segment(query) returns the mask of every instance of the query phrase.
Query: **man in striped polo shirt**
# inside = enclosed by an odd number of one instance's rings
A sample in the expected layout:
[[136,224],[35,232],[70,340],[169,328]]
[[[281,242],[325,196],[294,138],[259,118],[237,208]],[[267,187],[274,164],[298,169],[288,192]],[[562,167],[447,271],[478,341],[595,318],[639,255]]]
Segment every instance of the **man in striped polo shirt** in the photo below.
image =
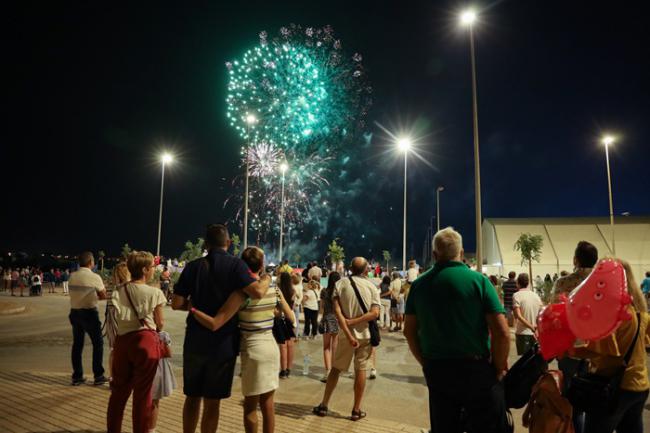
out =
[[72,385],[77,386],[82,384],[86,381],[83,374],[83,367],[82,356],[85,334],[89,334],[93,347],[93,363],[94,385],[102,385],[108,381],[104,374],[104,369],[102,364],[103,356],[103,341],[97,303],[99,299],[106,299],[106,291],[101,277],[92,271],[95,263],[92,252],[83,252],[79,257],[79,270],[71,274],[69,281],[69,293],[71,308],[69,318],[73,332],[73,341],[71,357],[73,366]]

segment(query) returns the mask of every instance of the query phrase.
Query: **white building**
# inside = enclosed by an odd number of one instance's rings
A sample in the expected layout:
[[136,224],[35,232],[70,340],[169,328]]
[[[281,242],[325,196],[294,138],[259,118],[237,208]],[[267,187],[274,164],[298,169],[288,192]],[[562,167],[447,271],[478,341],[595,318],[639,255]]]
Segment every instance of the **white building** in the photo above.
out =
[[[608,217],[602,218],[553,218],[507,219],[493,218],[484,220],[482,227],[484,266],[484,272],[488,274],[505,275],[510,271],[521,272],[528,272],[528,264],[522,265],[520,253],[514,249],[514,245],[521,233],[539,234],[543,237],[543,245],[540,263],[533,262],[533,276],[559,273],[563,270],[572,272],[574,251],[578,242],[584,240],[593,244],[598,248],[599,258],[613,256],[611,228]],[[650,271],[650,217],[617,217],[615,221],[615,236],[616,256],[626,260],[631,264],[637,281],[642,280],[646,271]]]

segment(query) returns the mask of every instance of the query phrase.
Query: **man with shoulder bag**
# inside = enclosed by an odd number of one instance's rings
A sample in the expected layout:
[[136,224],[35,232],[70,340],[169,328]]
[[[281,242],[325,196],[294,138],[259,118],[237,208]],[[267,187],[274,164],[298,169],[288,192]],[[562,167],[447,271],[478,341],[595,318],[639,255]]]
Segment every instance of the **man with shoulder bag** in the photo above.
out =
[[317,416],[326,416],[328,412],[328,404],[331,396],[337,384],[340,372],[347,371],[354,358],[355,381],[354,386],[354,404],[350,418],[353,422],[363,418],[367,415],[360,408],[366,381],[366,371],[369,367],[373,347],[380,344],[379,330],[376,321],[379,315],[380,303],[379,295],[373,283],[367,278],[368,268],[368,261],[362,257],[352,259],[351,267],[352,275],[339,281],[336,285],[333,297],[334,309],[340,326],[345,338],[339,340],[331,370],[327,379],[325,391],[321,403],[312,409]]

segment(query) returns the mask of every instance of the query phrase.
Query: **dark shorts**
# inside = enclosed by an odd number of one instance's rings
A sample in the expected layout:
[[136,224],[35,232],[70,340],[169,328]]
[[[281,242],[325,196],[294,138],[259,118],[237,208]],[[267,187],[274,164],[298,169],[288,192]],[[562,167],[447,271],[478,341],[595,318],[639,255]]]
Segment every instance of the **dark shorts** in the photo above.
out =
[[528,335],[516,334],[516,347],[518,355],[522,355],[528,351],[532,347],[536,341],[535,335]]
[[226,361],[215,361],[213,356],[209,355],[189,353],[185,352],[183,355],[183,371],[184,387],[183,391],[186,396],[193,397],[202,397],[212,399],[223,399],[230,398],[236,360],[236,358]]

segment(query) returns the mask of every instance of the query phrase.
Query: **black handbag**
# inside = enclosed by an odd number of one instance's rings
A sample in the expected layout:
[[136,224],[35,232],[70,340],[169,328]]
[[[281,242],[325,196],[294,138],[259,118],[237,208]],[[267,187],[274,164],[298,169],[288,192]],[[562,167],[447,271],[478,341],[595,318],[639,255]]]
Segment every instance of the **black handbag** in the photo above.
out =
[[[274,317],[272,332],[275,339],[278,344],[283,344],[287,341],[291,339],[296,337],[294,330],[294,326],[292,322],[287,319],[281,311],[281,316]],[[277,298],[276,307],[280,308],[280,312],[281,310],[280,303],[280,297],[276,290],[276,294]]]
[[[370,334],[370,342],[373,347],[378,347],[381,341],[381,337],[376,318],[368,322],[368,327]],[[367,314],[368,310],[363,299],[360,294],[356,285],[351,275],[349,280],[354,291],[356,295],[357,299],[364,314]]]
[[544,373],[548,371],[548,364],[542,356],[539,350],[539,344],[536,343],[516,361],[508,371],[503,380],[506,404],[508,408],[522,408],[529,402],[533,387]]
[[607,377],[587,372],[586,361],[582,362],[579,369],[574,376],[570,378],[567,391],[567,398],[575,409],[589,413],[598,412],[605,413],[609,413],[616,408],[620,391],[620,387],[622,380],[638,338],[640,329],[640,315],[637,311],[637,329],[633,340],[625,355],[623,364],[612,377]]

